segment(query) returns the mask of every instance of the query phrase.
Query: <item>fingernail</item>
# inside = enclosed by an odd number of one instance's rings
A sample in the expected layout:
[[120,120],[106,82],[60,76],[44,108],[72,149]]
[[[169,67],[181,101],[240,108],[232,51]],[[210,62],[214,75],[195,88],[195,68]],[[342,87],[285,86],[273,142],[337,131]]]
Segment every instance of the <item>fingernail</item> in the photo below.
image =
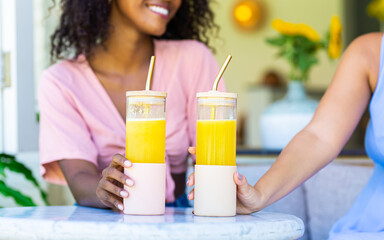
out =
[[239,181],[240,179],[240,182],[243,178],[243,176],[239,173],[237,173]]
[[128,160],[126,160],[125,162],[124,160],[124,165],[127,167],[131,167],[132,163]]
[[124,209],[122,204],[118,204],[118,209],[122,211],[124,210],[122,209]]
[[126,183],[128,186],[133,186],[134,184],[134,182],[130,179],[128,179],[127,178]]
[[128,196],[128,193],[125,191],[120,191],[121,198],[122,197],[124,198]]
[[186,184],[187,184],[188,187],[190,183],[190,179],[188,179]]
[[188,199],[189,199],[193,198],[194,194],[195,193],[191,192],[188,194]]

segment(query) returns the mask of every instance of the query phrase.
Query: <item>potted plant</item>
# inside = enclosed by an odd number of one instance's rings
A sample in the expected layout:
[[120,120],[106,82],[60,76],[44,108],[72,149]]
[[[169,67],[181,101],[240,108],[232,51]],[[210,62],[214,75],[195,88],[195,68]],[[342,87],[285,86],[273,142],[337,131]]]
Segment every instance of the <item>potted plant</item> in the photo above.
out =
[[275,37],[267,39],[267,43],[275,47],[279,48],[278,57],[282,57],[289,63],[290,67],[289,80],[287,94],[283,99],[272,104],[264,111],[260,119],[262,144],[263,148],[273,150],[282,150],[293,137],[297,133],[310,121],[317,107],[318,102],[307,97],[303,83],[308,80],[310,71],[318,62],[318,53],[323,50],[327,52],[328,56],[332,59],[340,57],[342,47],[341,40],[341,35],[342,27],[339,18],[335,16],[331,20],[330,28],[323,39],[312,27],[302,23],[296,24],[277,19],[272,22],[272,27],[280,33]]
[[47,196],[37,181],[34,177],[31,170],[25,166],[21,163],[17,161],[15,156],[3,153],[0,153],[0,194],[4,196],[13,198],[16,203],[21,206],[36,206],[37,204],[33,201],[31,197],[26,196],[17,190],[12,188],[7,185],[5,180],[7,175],[6,169],[13,172],[24,175],[25,179],[29,181],[37,188],[40,193],[40,195],[46,205],[48,205]]

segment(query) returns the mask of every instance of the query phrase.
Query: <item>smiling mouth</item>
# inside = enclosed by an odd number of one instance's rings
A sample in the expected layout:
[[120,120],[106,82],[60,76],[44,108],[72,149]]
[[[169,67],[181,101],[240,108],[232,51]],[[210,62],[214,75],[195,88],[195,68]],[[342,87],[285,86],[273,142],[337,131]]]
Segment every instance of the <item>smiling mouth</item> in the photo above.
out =
[[155,5],[148,5],[148,8],[153,12],[165,18],[168,18],[169,14],[169,10],[166,8],[161,6]]

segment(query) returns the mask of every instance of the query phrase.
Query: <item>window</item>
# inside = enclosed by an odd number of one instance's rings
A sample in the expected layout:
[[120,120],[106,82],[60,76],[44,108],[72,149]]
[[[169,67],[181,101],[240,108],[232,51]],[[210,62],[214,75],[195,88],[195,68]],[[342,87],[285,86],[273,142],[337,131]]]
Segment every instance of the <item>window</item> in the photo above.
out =
[[33,22],[33,1],[13,0],[0,0],[0,16],[1,42],[0,46],[1,65],[0,108],[0,117],[1,121],[0,130],[0,151],[14,153],[37,150],[38,143],[37,139],[38,133],[38,125],[36,119],[34,81],[34,69]]

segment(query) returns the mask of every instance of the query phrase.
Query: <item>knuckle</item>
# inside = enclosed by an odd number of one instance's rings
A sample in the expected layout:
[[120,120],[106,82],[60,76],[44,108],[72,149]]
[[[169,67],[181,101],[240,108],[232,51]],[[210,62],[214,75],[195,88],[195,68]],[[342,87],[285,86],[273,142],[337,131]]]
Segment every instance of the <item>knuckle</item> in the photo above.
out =
[[105,171],[106,171],[106,175],[104,176],[111,176],[113,174],[114,170],[112,167],[108,167]]
[[107,176],[108,175],[108,171],[109,167],[105,168],[102,172],[103,177]]
[[102,180],[100,183],[100,187],[104,189],[108,188],[107,187],[107,181],[106,180]]
[[107,192],[105,192],[105,193],[102,197],[103,200],[108,201],[111,197],[111,195]]
[[122,155],[118,154],[115,154],[112,159],[117,163],[119,163],[123,162],[123,158],[124,159]]
[[99,199],[100,197],[100,190],[99,186],[96,190],[96,194]]
[[102,186],[103,184],[103,180],[101,180],[98,184],[96,189],[96,193],[100,191],[100,190],[104,188]]

